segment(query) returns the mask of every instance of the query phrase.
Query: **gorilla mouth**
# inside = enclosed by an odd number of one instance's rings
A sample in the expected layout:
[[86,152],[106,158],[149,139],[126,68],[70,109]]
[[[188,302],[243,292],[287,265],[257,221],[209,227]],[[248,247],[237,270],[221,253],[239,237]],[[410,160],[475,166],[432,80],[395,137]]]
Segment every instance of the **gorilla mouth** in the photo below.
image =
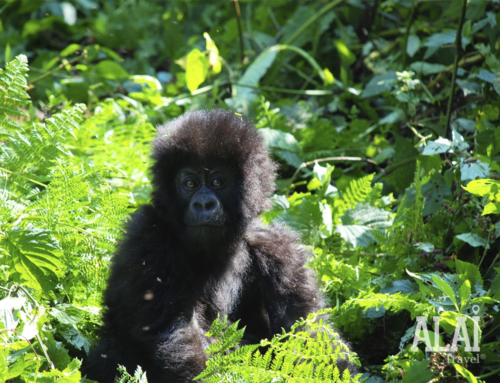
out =
[[197,228],[222,228],[225,226],[221,223],[209,222],[202,222],[204,223],[200,223],[188,225],[188,227],[196,229]]

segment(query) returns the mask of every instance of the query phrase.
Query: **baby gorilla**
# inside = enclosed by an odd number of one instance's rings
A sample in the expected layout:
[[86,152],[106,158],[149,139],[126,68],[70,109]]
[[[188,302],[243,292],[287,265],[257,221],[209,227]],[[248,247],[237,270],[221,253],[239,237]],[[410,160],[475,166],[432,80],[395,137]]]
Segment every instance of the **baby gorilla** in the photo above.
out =
[[[131,374],[139,364],[146,371],[149,382],[187,382],[204,370],[209,339],[204,335],[218,315],[226,315],[231,323],[238,320],[246,329],[242,344],[253,344],[289,329],[296,320],[320,309],[322,304],[315,279],[310,269],[303,268],[308,254],[297,243],[297,236],[280,225],[263,226],[258,216],[272,206],[268,197],[274,190],[276,166],[270,159],[262,139],[251,123],[229,111],[213,110],[188,113],[160,127],[153,145],[153,187],[152,203],[144,205],[134,213],[112,262],[111,272],[104,298],[105,309],[100,343],[91,353],[83,369],[88,378],[102,382],[113,382],[118,364],[124,365]],[[344,362],[340,369],[355,369],[354,365]]]

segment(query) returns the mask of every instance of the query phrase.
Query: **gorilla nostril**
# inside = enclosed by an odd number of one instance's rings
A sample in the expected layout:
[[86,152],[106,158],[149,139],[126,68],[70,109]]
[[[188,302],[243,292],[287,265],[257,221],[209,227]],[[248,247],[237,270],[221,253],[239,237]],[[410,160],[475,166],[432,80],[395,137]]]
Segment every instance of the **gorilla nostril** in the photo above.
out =
[[194,210],[198,212],[200,212],[204,210],[204,205],[203,203],[199,201],[195,201],[192,205]]
[[205,210],[208,211],[212,211],[216,209],[217,205],[216,201],[212,200],[208,201],[206,201],[205,206]]

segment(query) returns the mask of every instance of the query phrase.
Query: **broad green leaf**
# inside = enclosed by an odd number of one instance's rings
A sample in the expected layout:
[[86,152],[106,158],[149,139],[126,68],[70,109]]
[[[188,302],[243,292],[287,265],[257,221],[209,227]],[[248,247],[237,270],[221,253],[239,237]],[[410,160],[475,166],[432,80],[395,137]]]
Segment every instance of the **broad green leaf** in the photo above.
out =
[[463,91],[464,96],[472,95],[475,94],[479,94],[482,92],[482,88],[480,83],[473,81],[464,80],[456,79],[456,84],[460,86],[460,87]]
[[403,360],[404,364],[401,365],[406,371],[403,379],[403,383],[426,383],[434,378],[438,374],[435,372],[433,372],[428,369],[429,360],[423,359],[422,361],[414,360]]
[[432,252],[434,249],[434,245],[431,243],[426,242],[424,243],[420,242],[422,243],[415,243],[414,246],[419,249],[426,252]]
[[343,40],[337,39],[333,41],[333,42],[341,59],[342,63],[346,66],[350,66],[351,65],[356,61],[356,56],[351,52],[347,46],[346,42]]
[[449,285],[444,281],[436,276],[433,275],[432,278],[433,281],[438,287],[454,304],[458,312],[458,310],[459,310],[454,292],[450,285]]
[[367,248],[369,246],[374,242],[374,238],[370,228],[366,226],[360,225],[348,225],[340,224],[335,226],[335,232],[339,233],[344,240],[355,248],[359,247],[363,247]]
[[[426,196],[425,207],[423,213],[424,217],[435,212],[444,204],[445,198],[451,195],[451,186],[447,184],[443,176],[439,172],[435,172],[431,177],[429,181],[422,186],[421,190],[422,194]],[[433,158],[431,157],[424,157],[427,158]]]
[[119,64],[113,61],[109,60],[103,60],[96,65],[95,69],[98,76],[104,79],[118,81],[129,77],[128,72]]
[[475,247],[484,247],[489,248],[489,244],[487,240],[474,233],[463,233],[465,234],[456,235],[456,239],[457,238],[469,244],[470,246]]
[[493,214],[500,214],[500,200],[499,202],[493,203],[491,202],[486,205],[485,206],[482,215]]
[[478,267],[474,264],[466,262],[456,259],[455,261],[456,271],[457,275],[461,278],[462,281],[469,280],[471,284],[471,287],[475,287],[478,282],[482,287],[483,281]]
[[493,85],[496,92],[500,95],[500,69],[497,69],[495,72],[495,76],[493,80]]
[[60,309],[54,308],[50,309],[50,314],[56,318],[60,323],[73,325],[82,321],[82,317],[81,312],[78,308],[71,306],[65,307],[60,305]]
[[233,88],[232,97],[225,100],[228,105],[234,109],[246,113],[250,109],[250,105],[257,96],[253,87],[257,86],[260,80],[265,74],[274,61],[278,52],[280,51],[280,46],[276,45],[269,48],[262,52],[247,69],[242,77]]
[[40,372],[37,378],[37,382],[44,383],[52,383],[56,382],[65,383],[79,383],[81,380],[81,373],[79,370],[81,366],[81,362],[77,359],[73,359],[66,368],[62,371],[55,369],[48,371]]
[[390,212],[384,210],[376,207],[371,206],[369,203],[358,203],[354,209],[347,209],[344,214],[341,218],[342,224],[351,224],[355,223],[367,226],[371,228],[387,228],[391,226],[392,222],[391,216]]
[[439,73],[445,70],[446,66],[442,64],[435,64],[419,61],[411,64],[410,67],[415,71],[420,74],[425,76],[427,75]]
[[424,46],[429,47],[440,47],[443,45],[453,44],[455,41],[457,37],[457,31],[455,30],[448,30],[448,31],[436,33],[428,37],[424,43]]
[[40,319],[42,319],[46,311],[44,306],[42,306],[34,310],[28,315],[23,311],[20,312],[20,315],[23,320],[21,335],[21,339],[29,341],[39,334],[39,329],[43,325],[44,321]]
[[206,50],[209,52],[208,61],[211,67],[212,73],[216,74],[220,73],[222,68],[222,64],[219,57],[219,51],[215,43],[211,38],[208,33],[204,32],[206,33],[203,34],[206,41]]
[[32,288],[49,292],[56,284],[59,277],[64,273],[64,265],[62,261],[62,253],[58,244],[51,236],[51,231],[38,229],[29,224],[26,228],[16,227],[6,230],[5,237],[0,241],[1,247],[6,248],[11,266],[17,273],[17,280]]
[[123,59],[115,52],[111,49],[106,47],[101,46],[100,45],[99,50],[105,53],[112,59],[118,61],[123,61]]
[[271,148],[277,148],[293,152],[300,153],[300,147],[296,139],[292,134],[283,132],[279,130],[268,128],[259,128],[258,131],[264,140],[266,145]]
[[7,43],[5,49],[4,56],[4,60],[5,62],[9,62],[10,61],[11,51],[11,47],[9,43]]
[[420,47],[420,42],[421,44],[420,38],[416,35],[409,35],[406,49],[408,56],[413,57],[418,51]]
[[319,163],[315,163],[313,169],[313,173],[316,179],[318,179],[322,185],[329,184],[331,179],[331,173],[333,172],[334,168],[334,167],[328,164],[327,165],[326,167],[319,165]]
[[[312,40],[314,37],[314,33],[313,28],[308,28],[304,30],[302,34],[296,35],[297,30],[312,17],[316,13],[314,8],[309,6],[301,6],[296,8],[294,12],[288,17],[284,26],[282,41],[287,43],[291,43],[298,47],[301,47]],[[291,41],[290,39],[294,37]]]
[[205,80],[207,76],[208,72],[208,63],[205,55],[197,49],[193,49],[187,56],[186,71],[186,80],[188,89],[192,92],[198,89],[199,85],[201,85]]
[[[20,376],[24,370],[25,366],[24,355],[22,354],[17,357],[17,358],[14,363],[10,364],[8,367],[8,371],[6,371],[3,375],[0,367],[0,376],[3,376],[0,379],[5,379],[5,381],[9,381],[14,378]],[[9,356],[9,360],[11,358],[10,354]]]
[[459,166],[461,173],[461,181],[473,180],[477,178],[484,178],[490,175],[490,165],[479,160],[475,158],[472,160],[468,160],[460,157],[459,162]]
[[385,294],[394,294],[398,293],[405,294],[415,294],[420,292],[418,286],[415,282],[405,279],[403,280],[397,280],[386,286],[380,290],[380,293]]
[[75,25],[75,24],[77,20],[77,11],[74,5],[68,1],[64,1],[59,3],[62,12],[64,20],[68,25]]
[[[3,328],[9,330],[15,330],[19,321],[19,319],[17,311],[21,309],[25,302],[25,298],[15,297],[6,297],[0,301],[0,320],[3,324]],[[13,331],[7,331],[7,335],[10,336],[12,335]]]
[[333,75],[328,68],[324,68],[323,72],[326,79],[325,83],[328,85],[333,84],[335,80],[334,76]]
[[146,87],[155,91],[160,91],[162,90],[162,86],[160,82],[156,77],[145,75],[133,75],[135,76],[130,76],[130,80],[138,84],[142,84],[146,85]]
[[312,178],[307,184],[307,189],[310,191],[315,190],[321,187],[322,185],[322,183],[316,178]]
[[281,48],[280,46],[274,46],[267,49],[258,56],[252,64],[248,67],[243,76],[237,83],[252,86],[257,86],[260,80],[266,73],[268,69],[272,64]]
[[467,303],[471,293],[471,285],[469,281],[470,280],[465,280],[463,284],[460,286],[459,293],[461,304],[461,309],[463,310]]
[[456,30],[449,30],[444,32],[435,33],[427,38],[423,45],[429,48],[428,49],[424,56],[424,60],[432,56],[441,46],[445,45],[449,45],[454,43],[456,39]]
[[463,187],[467,191],[472,194],[483,196],[491,194],[496,197],[498,192],[498,197],[500,197],[500,181],[495,180],[491,179],[478,179],[480,180],[475,180],[468,183],[467,186]]
[[493,73],[485,69],[481,69],[478,74],[477,77],[477,78],[482,80],[491,84],[494,84],[495,77],[495,73]]
[[452,132],[452,152],[455,153],[460,153],[466,151],[470,146],[465,140],[463,136],[455,129],[453,129]]
[[470,316],[462,314],[457,312],[451,311],[440,312],[440,316],[439,327],[445,330],[448,335],[453,335],[457,328],[458,322],[458,318],[464,318],[467,329],[469,336],[472,336],[473,330],[477,325],[474,319]]
[[391,89],[397,79],[396,71],[388,71],[386,74],[374,76],[366,85],[360,98],[367,98],[372,97],[376,95],[381,94]]
[[325,238],[332,233],[330,231],[331,220],[324,221],[325,217],[325,209],[322,209],[322,204],[312,200],[312,197],[308,196],[299,201],[296,205],[286,210],[276,218],[276,222],[282,222],[296,231],[301,233],[305,242],[313,244],[320,240],[320,238]]
[[335,232],[339,233],[344,240],[355,248],[359,246],[364,247],[368,247],[374,240],[372,230],[377,229],[383,229],[391,226],[390,213],[384,210],[371,206],[368,204],[359,203],[354,209],[347,209],[340,219],[342,224],[336,225]]
[[495,299],[499,299],[496,296],[497,293],[500,292],[500,273],[497,273],[493,279],[492,284],[491,282],[490,291],[492,295],[493,293],[493,297],[495,297]]
[[464,118],[457,118],[455,122],[459,128],[463,129],[471,133],[473,133],[475,128],[476,122],[473,120],[468,119]]
[[77,328],[73,326],[67,325],[60,325],[58,328],[58,333],[70,343],[78,349],[83,350],[88,353],[90,349],[91,344],[89,340],[79,332]]
[[288,150],[284,150],[275,148],[273,150],[273,154],[274,154],[285,161],[285,162],[294,167],[297,168],[303,163],[300,156],[296,153]]
[[428,142],[428,143],[425,147],[422,153],[422,155],[427,155],[427,156],[436,154],[445,153],[450,150],[452,146],[452,142],[449,140],[441,137],[436,140]]
[[81,45],[77,44],[71,44],[61,51],[60,56],[62,57],[66,57],[71,55],[81,49]]
[[471,29],[471,34],[475,34],[476,33],[486,26],[489,22],[488,18],[485,18],[485,19],[475,22]]
[[477,383],[477,380],[475,376],[471,372],[461,365],[459,364],[453,364],[453,365],[457,371],[458,372],[470,383]]
[[482,297],[478,297],[471,300],[470,303],[471,306],[475,304],[487,304],[494,305],[498,303],[498,302],[495,298],[491,297],[484,296]]

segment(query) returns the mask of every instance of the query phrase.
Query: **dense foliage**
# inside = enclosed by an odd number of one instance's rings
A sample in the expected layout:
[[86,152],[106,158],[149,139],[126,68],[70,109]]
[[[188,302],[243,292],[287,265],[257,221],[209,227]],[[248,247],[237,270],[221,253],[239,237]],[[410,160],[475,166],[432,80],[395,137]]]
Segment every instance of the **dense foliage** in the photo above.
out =
[[[101,297],[110,260],[127,215],[150,197],[149,145],[158,124],[191,109],[228,107],[253,119],[281,167],[273,209],[263,215],[264,222],[281,221],[301,233],[312,254],[309,266],[316,270],[329,303],[329,314],[359,355],[368,382],[499,382],[500,370],[500,3],[488,0],[438,1],[402,0],[241,1],[37,0],[7,0],[0,2],[0,58],[4,69],[0,73],[0,382],[80,382],[80,364],[97,336]],[[207,351],[211,357],[201,378],[207,381],[350,381],[356,378],[336,377],[330,362],[342,352],[328,347],[321,335],[332,330],[313,318],[298,323],[291,332],[263,342],[264,348],[249,346],[235,349],[242,331],[221,321],[214,323],[212,334],[219,341]],[[123,372],[121,382],[147,382],[141,370]],[[456,328],[470,337],[457,343]],[[413,348],[415,336],[427,340],[430,351],[422,341]]]

